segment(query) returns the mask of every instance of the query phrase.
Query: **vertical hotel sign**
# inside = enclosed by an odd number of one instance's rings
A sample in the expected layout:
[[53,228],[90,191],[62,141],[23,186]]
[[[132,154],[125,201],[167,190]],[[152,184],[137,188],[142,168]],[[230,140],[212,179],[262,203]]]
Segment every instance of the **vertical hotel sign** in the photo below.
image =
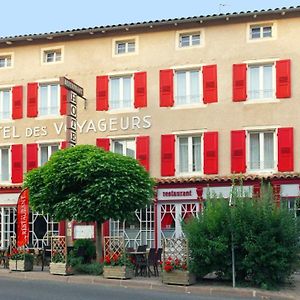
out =
[[60,77],[60,86],[64,86],[68,91],[67,100],[67,111],[66,130],[67,128],[66,135],[66,139],[68,147],[72,147],[76,145],[77,141],[77,96],[83,98],[83,88],[82,88],[70,80],[65,77]]
[[20,247],[25,245],[29,243],[29,189],[24,189],[19,196],[17,206],[17,247]]

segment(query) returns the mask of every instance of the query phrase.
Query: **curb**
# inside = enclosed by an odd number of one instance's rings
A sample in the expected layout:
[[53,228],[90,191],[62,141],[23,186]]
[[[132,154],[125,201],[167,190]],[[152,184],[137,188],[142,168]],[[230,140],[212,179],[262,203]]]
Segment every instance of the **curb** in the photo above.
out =
[[197,295],[222,296],[233,296],[245,298],[262,299],[287,300],[298,299],[289,293],[275,292],[271,292],[245,288],[217,287],[196,285],[192,286],[187,286],[165,285],[158,281],[156,282],[142,281],[133,279],[129,280],[107,279],[100,276],[82,275],[69,276],[51,275],[49,273],[35,272],[13,272],[1,270],[0,273],[0,277],[27,280],[36,280],[62,282],[73,284],[89,284],[91,285],[100,284],[104,286],[110,286],[134,289],[154,290],[157,291],[179,293]]

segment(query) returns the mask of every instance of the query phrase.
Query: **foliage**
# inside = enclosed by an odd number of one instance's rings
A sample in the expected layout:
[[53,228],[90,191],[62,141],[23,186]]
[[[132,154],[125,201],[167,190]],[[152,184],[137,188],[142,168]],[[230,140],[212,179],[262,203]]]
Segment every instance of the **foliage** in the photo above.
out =
[[163,265],[163,269],[167,272],[170,272],[174,270],[181,270],[186,271],[188,269],[187,266],[186,262],[182,261],[179,259],[178,258],[172,259],[172,257],[169,257],[165,262]]
[[112,255],[106,255],[104,258],[104,262],[103,260],[104,265],[117,266],[126,266],[134,268],[134,265],[132,259],[127,255],[129,254],[114,254]]
[[189,242],[191,253],[191,270],[200,277],[212,272],[216,273],[223,278],[232,278],[231,242],[233,237],[236,265],[236,281],[241,282],[249,282],[254,285],[266,288],[274,288],[288,279],[295,269],[298,259],[299,247],[297,223],[294,217],[286,210],[281,209],[274,205],[273,194],[269,191],[265,191],[259,199],[254,199],[233,194],[234,206],[230,207],[227,200],[215,196],[208,200],[204,212],[184,226]]
[[99,263],[95,262],[93,263],[87,264],[83,264],[79,263],[73,266],[74,271],[78,273],[94,275],[101,275],[103,272],[103,265]]
[[23,249],[21,249],[13,248],[10,257],[11,260],[29,260],[32,264],[34,259],[34,258],[32,254],[27,251]]
[[[91,261],[91,259],[95,258],[96,253],[96,249],[95,244],[92,240],[88,239],[79,239],[74,242],[74,253],[75,257],[81,256],[83,259],[84,263],[90,263]],[[83,253],[80,253],[81,248],[82,249],[84,250]]]
[[78,145],[78,146],[59,151],[53,154],[48,162],[43,166],[32,170],[25,176],[24,187],[28,187],[30,191],[30,204],[33,210],[38,211],[42,211],[50,215],[57,220],[72,219],[84,222],[91,222],[96,221],[100,223],[111,218],[118,220],[123,220],[135,212],[135,210],[142,208],[149,204],[153,197],[153,188],[154,182],[150,177],[148,173],[135,159],[110,152],[106,152],[100,148],[89,145]]
[[54,263],[64,263],[66,262],[64,254],[58,251],[53,250],[51,254],[51,262]]

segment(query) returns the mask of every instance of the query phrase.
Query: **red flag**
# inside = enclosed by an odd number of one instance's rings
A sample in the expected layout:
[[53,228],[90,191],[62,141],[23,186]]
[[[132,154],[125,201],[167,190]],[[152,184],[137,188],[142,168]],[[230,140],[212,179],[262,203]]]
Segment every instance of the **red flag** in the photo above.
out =
[[29,192],[28,188],[27,188],[23,190],[19,196],[17,206],[17,247],[20,247],[25,245],[29,243]]

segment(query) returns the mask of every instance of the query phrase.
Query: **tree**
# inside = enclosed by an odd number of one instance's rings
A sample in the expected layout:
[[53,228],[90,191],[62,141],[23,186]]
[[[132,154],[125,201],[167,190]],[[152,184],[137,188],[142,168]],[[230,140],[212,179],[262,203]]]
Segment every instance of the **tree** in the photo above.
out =
[[154,182],[150,177],[147,171],[135,159],[110,152],[107,152],[97,147],[89,145],[78,145],[78,146],[58,151],[52,155],[49,161],[43,166],[32,170],[25,175],[24,187],[28,187],[30,192],[30,205],[32,210],[49,214],[54,220],[58,221],[67,219],[82,222],[97,222],[97,232],[96,236],[97,258],[101,256],[101,226],[103,222],[111,218],[117,220],[124,220],[129,218],[133,215],[135,210],[143,208],[150,204],[153,198],[153,190]]

